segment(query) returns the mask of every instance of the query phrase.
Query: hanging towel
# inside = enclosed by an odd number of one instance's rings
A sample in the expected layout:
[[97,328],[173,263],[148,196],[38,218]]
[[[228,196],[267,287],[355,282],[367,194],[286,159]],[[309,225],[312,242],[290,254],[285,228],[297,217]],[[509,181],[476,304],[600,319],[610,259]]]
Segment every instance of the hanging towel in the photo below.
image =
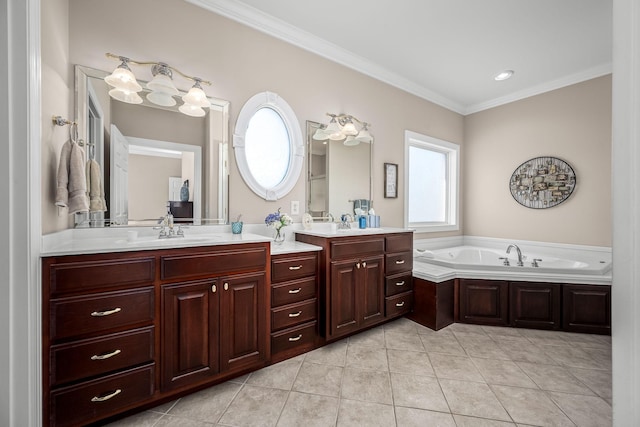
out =
[[70,214],[88,211],[89,207],[88,199],[86,193],[86,181],[85,172],[84,153],[81,147],[77,144],[68,140],[63,146],[61,153],[57,176],[57,187],[55,205],[62,207],[68,207]]
[[89,199],[89,212],[103,212],[107,211],[105,195],[101,175],[102,175],[99,163],[94,159],[90,159],[87,163],[86,169],[87,187],[87,195]]

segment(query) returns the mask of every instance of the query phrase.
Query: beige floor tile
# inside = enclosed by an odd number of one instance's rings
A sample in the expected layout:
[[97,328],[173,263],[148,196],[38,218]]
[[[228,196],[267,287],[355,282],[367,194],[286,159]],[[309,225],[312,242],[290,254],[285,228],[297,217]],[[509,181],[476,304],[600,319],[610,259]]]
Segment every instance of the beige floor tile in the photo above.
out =
[[536,384],[530,379],[516,363],[509,361],[476,358],[472,360],[487,383],[491,384],[508,385],[518,387],[537,388]]
[[442,379],[440,383],[452,413],[505,421],[511,421],[511,419],[505,410],[487,384],[464,381],[452,380],[446,380]]
[[358,401],[354,401],[341,398],[337,424],[338,427],[387,427],[395,425],[394,411],[393,406],[375,403]]
[[246,384],[275,388],[286,390],[291,390],[294,382],[302,363],[302,359],[290,359],[261,369],[250,374],[249,378],[247,379]]
[[175,406],[180,399],[176,399],[178,400],[171,401],[161,405],[159,405],[150,409],[150,411],[154,412],[163,413],[161,414],[167,413],[174,406]]
[[242,385],[236,383],[226,382],[183,397],[172,407],[168,413],[169,415],[212,423],[216,423],[221,417],[223,413],[239,392],[242,387]]
[[344,368],[333,366],[304,362],[301,367],[292,389],[296,391],[336,397],[340,396],[340,389]]
[[587,395],[593,395],[593,392],[585,385],[581,382],[565,368],[561,366],[551,365],[534,364],[523,362],[518,362],[518,366],[537,384],[539,388],[549,391],[555,391]]
[[546,427],[574,427],[574,424],[567,417],[547,396],[544,391],[531,389],[495,385],[491,387],[495,394],[514,421],[518,423]]
[[543,346],[543,349],[547,355],[553,359],[559,364],[563,366],[593,369],[598,369],[602,368],[602,364],[597,361],[582,349],[574,346],[568,346],[564,347],[558,346]]
[[211,427],[213,424],[191,419],[176,417],[168,415],[164,415],[153,427]]
[[502,336],[519,337],[523,337],[520,333],[520,329],[516,328],[509,327],[493,326],[481,326],[481,328],[484,332],[490,336]]
[[368,371],[352,368],[345,368],[341,391],[341,397],[346,399],[363,401],[386,404],[391,404],[393,403],[389,373],[387,372]]
[[481,382],[485,382],[485,381],[473,362],[469,357],[456,356],[444,354],[434,353],[430,355],[431,363],[437,377],[442,379],[442,378]]
[[348,338],[348,343],[349,347],[362,347],[381,348],[385,348],[384,329],[379,327],[362,332],[352,336]]
[[244,384],[248,378],[250,374],[244,374],[246,375],[239,376],[229,380],[229,382],[233,382],[241,384]]
[[412,334],[417,333],[417,328],[418,324],[406,318],[403,317],[385,324],[382,327],[385,332],[394,332],[399,333]]
[[603,370],[597,370],[577,368],[570,368],[567,368],[575,377],[587,386],[594,392],[601,397],[607,399],[611,399],[612,395],[612,376],[611,371]]
[[558,363],[548,355],[547,355],[542,347],[534,345],[529,342],[525,344],[521,343],[508,343],[502,342],[498,345],[512,361],[520,361],[534,363],[558,365]]
[[385,331],[385,344],[387,349],[405,350],[414,351],[420,351],[424,352],[425,350],[419,335],[416,333],[409,333],[394,331]]
[[503,421],[492,420],[474,417],[465,416],[461,415],[454,415],[454,417],[457,427],[513,427],[516,425],[514,423]]
[[347,340],[341,340],[314,350],[305,354],[304,361],[328,365],[344,367],[346,362]]
[[360,369],[380,371],[389,372],[389,366],[387,358],[387,350],[383,348],[357,347],[349,346],[347,351],[346,366]]
[[465,351],[470,357],[481,358],[495,359],[504,360],[510,360],[510,358],[506,352],[501,348],[492,340],[491,341],[478,343],[460,342]]
[[391,378],[393,394],[393,401],[396,406],[400,406],[444,412],[449,412],[449,407],[437,379],[433,377],[420,376],[414,375],[405,375],[392,373]]
[[402,373],[425,376],[435,376],[429,357],[426,353],[401,350],[395,350],[389,349],[387,352],[388,363],[390,372]]
[[429,353],[440,353],[466,356],[466,353],[455,337],[452,333],[442,333],[444,334],[432,335],[419,335],[425,349]]
[[485,334],[484,330],[482,325],[477,325],[461,323],[454,323],[443,329],[443,331],[454,332],[463,332],[481,334]]
[[329,427],[335,426],[336,422],[339,404],[339,399],[332,397],[301,393],[295,392],[291,392],[277,424],[278,427]]
[[411,408],[400,407],[396,406],[395,411],[397,427],[456,427],[456,424],[451,414]]
[[611,406],[601,398],[593,396],[584,396],[554,392],[548,394],[578,427],[608,427],[612,425],[612,415]]
[[490,337],[498,346],[503,347],[531,346],[532,346],[531,342],[526,338],[521,336],[499,335],[489,334]]
[[275,426],[278,420],[278,418],[287,399],[288,392],[282,390],[244,385],[231,404],[225,412],[219,422],[225,424],[236,426]]
[[109,427],[151,427],[155,425],[163,416],[163,414],[156,412],[146,411],[114,422],[106,425]]

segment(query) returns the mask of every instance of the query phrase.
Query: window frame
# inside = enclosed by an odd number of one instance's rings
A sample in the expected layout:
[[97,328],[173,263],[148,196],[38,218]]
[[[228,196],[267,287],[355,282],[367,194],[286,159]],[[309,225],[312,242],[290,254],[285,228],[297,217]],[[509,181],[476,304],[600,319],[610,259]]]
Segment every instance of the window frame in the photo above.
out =
[[[405,182],[404,189],[404,227],[413,229],[417,232],[429,232],[458,231],[460,227],[460,145],[450,142],[411,131],[405,130],[405,168],[404,178]],[[427,222],[409,222],[410,166],[410,146],[446,155],[446,192],[445,221]]]

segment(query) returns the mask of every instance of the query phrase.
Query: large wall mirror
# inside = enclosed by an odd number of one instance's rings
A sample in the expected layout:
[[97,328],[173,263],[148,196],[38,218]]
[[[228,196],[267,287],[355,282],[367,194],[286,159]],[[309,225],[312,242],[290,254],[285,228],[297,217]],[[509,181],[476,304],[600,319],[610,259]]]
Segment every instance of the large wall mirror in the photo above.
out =
[[[100,164],[108,210],[104,213],[92,213],[77,219],[77,226],[134,225],[152,225],[167,212],[167,204],[173,206],[174,216],[182,217],[182,221],[197,224],[226,224],[228,220],[228,131],[229,101],[211,98],[212,105],[204,117],[192,117],[179,113],[177,107],[162,107],[151,103],[143,96],[144,103],[136,105],[117,101],[108,95],[109,87],[103,80],[108,72],[77,65],[75,69],[76,79],[76,116],[78,120],[79,138],[85,141],[85,150],[89,158],[93,158]],[[181,200],[180,190],[188,182],[189,200]]]
[[356,145],[345,145],[343,140],[336,141],[328,139],[322,140],[317,140],[313,138],[316,131],[324,126],[317,122],[307,121],[306,134],[308,149],[307,178],[307,212],[317,221],[327,221],[345,214],[355,215],[357,209],[368,210],[371,206],[372,200],[372,151],[373,143],[360,143]]

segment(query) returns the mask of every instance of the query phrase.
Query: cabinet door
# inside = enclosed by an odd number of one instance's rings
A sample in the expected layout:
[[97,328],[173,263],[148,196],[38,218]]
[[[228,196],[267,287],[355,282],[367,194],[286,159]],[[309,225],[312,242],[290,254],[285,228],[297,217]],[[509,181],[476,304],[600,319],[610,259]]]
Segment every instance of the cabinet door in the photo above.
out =
[[167,390],[183,386],[215,375],[218,371],[218,317],[218,297],[220,292],[214,280],[162,285],[162,389]]
[[499,325],[504,326],[508,325],[508,282],[481,280],[475,280],[463,279],[460,283],[459,312],[461,322],[490,325]]
[[358,270],[360,289],[358,293],[362,296],[358,298],[360,306],[360,312],[358,318],[361,322],[361,326],[368,326],[383,320],[385,309],[384,280],[383,266],[384,256],[380,256],[363,259]]
[[220,279],[220,309],[221,313],[220,322],[220,347],[221,371],[238,370],[261,365],[266,359],[267,341],[269,336],[268,323],[268,310],[266,306],[266,282],[264,273],[254,273],[250,274],[235,275]]
[[563,287],[563,329],[566,331],[601,334],[611,334],[611,287],[606,285],[569,285],[565,284]]
[[358,330],[357,303],[357,272],[359,271],[356,266],[360,261],[353,259],[348,260],[331,262],[330,303],[328,307],[329,313],[330,325],[329,330],[332,337],[343,335]]
[[539,329],[559,329],[560,325],[560,313],[561,309],[560,298],[560,291],[561,285],[557,284],[518,282],[510,282],[510,317],[512,326]]

